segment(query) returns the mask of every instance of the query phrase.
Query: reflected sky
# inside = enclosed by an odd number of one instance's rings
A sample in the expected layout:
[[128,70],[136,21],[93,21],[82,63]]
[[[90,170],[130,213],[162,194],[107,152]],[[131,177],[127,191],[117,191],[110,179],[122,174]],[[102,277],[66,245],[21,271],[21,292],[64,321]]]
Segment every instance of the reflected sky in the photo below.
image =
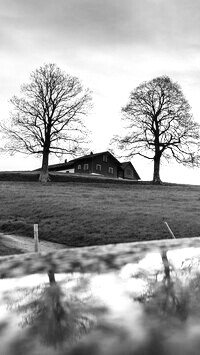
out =
[[137,262],[125,263],[117,270],[111,270],[103,273],[57,272],[53,268],[43,272],[17,277],[0,279],[0,334],[1,350],[3,354],[12,355],[24,354],[31,355],[41,354],[46,355],[56,354],[63,355],[91,354],[96,355],[107,354],[111,355],[168,354],[198,354],[200,342],[200,248],[186,247],[184,248],[154,250],[144,254]]

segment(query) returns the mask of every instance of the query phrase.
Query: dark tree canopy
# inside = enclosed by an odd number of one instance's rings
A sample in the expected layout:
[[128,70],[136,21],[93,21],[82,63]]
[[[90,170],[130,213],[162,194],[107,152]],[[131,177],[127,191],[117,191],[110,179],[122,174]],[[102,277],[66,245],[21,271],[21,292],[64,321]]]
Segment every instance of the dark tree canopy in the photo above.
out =
[[139,155],[146,158],[154,161],[154,171],[153,180],[156,184],[160,182],[160,165],[161,157],[168,160],[173,158],[179,163],[192,166],[195,161],[195,154],[200,136],[199,131],[199,126],[192,118],[190,106],[185,98],[179,85],[166,76],[161,76],[148,82],[144,82],[131,92],[129,100],[126,106],[122,108],[123,115],[123,119],[127,124],[124,135],[114,137],[114,141],[120,149],[127,151],[127,156],[131,157],[135,155]]
[[60,156],[64,153],[68,153],[72,154],[76,151],[81,150],[82,145],[87,142],[87,131],[83,123],[83,116],[85,116],[90,108],[91,94],[89,90],[83,88],[78,78],[66,74],[54,64],[47,64],[32,72],[30,79],[30,83],[24,84],[21,88],[22,97],[18,97],[14,96],[11,100],[13,107],[13,111],[11,115],[11,125],[5,124],[3,129],[9,141],[5,148],[12,153],[20,152],[24,153],[41,155],[43,158],[40,180],[45,182],[48,178],[48,168],[49,154],[53,153]]

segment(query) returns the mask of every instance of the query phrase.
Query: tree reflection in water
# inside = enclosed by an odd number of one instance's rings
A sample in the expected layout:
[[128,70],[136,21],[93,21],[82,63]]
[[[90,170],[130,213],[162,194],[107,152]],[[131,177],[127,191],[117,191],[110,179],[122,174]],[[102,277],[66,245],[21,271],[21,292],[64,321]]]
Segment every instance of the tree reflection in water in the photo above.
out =
[[[127,305],[123,308],[121,304],[118,305],[123,311],[116,315],[102,305],[101,300],[96,302],[92,296],[88,295],[89,277],[80,278],[78,286],[65,291],[61,284],[56,282],[54,271],[50,270],[48,274],[49,284],[42,288],[22,289],[21,298],[24,294],[24,302],[19,301],[17,306],[12,306],[21,316],[21,325],[26,331],[26,336],[21,340],[17,339],[9,355],[18,354],[79,355],[189,355],[199,355],[200,341],[200,274],[187,268],[175,271],[168,258],[168,253],[165,249],[161,254],[162,268],[158,274],[140,273],[140,277],[146,281],[147,287],[144,293],[138,297],[134,294],[123,289],[121,300]],[[38,340],[45,348],[40,347],[38,352],[31,352]],[[119,282],[119,286],[123,288],[124,284],[116,272],[113,279]]]
[[[96,306],[94,300],[91,300],[91,296],[87,296],[82,300],[79,294],[84,293],[86,286],[87,280],[80,277],[78,281],[78,285],[75,286],[76,296],[73,289],[70,291],[70,295],[66,295],[56,281],[54,272],[51,269],[48,273],[49,285],[41,289],[41,287],[20,290],[20,297],[25,297],[25,302],[18,302],[17,307],[13,304],[12,308],[20,315],[21,320],[20,324],[26,331],[26,337],[23,341],[25,347],[33,338],[37,343],[39,339],[41,343],[54,348],[62,347],[67,348],[78,341],[83,335],[88,333],[91,328],[96,324],[96,318],[98,314],[106,312],[106,307]],[[20,346],[19,341],[16,340],[18,348]],[[30,347],[28,353],[31,353]]]
[[161,256],[163,264],[164,274],[163,279],[160,281],[156,280],[150,283],[149,281],[148,290],[141,300],[145,307],[145,311],[149,314],[155,315],[161,319],[169,321],[169,317],[174,317],[183,321],[187,319],[189,310],[189,301],[190,297],[189,292],[189,285],[184,285],[180,278],[177,276],[176,272],[170,264],[167,255],[167,251],[162,251]]
[[200,275],[197,273],[193,274],[190,270],[175,270],[168,260],[167,251],[165,250],[161,252],[161,257],[163,268],[159,274],[149,278],[144,275],[148,284],[146,292],[142,295],[136,298],[132,295],[133,303],[133,308],[129,311],[135,312],[134,305],[138,301],[142,308],[143,312],[139,321],[142,325],[143,338],[137,340],[137,333],[134,332],[135,327],[133,323],[131,332],[131,326],[128,322],[129,314],[123,315],[127,320],[126,327],[122,322],[114,325],[110,329],[98,325],[91,335],[75,347],[69,355],[122,355],[198,355],[200,346]]

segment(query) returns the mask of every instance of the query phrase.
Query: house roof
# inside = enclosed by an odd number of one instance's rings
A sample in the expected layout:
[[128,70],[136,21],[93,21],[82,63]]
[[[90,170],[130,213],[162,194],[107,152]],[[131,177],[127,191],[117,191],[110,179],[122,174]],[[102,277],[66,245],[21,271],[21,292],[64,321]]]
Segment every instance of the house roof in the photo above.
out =
[[110,155],[119,165],[120,163],[117,158],[115,158],[113,154],[112,154],[108,151],[102,151],[104,152],[96,153],[91,153],[87,155],[82,156],[69,161],[69,163],[72,162],[79,161],[85,159],[92,159],[94,157],[100,156],[106,154]]
[[[72,169],[74,166],[74,161],[68,161],[70,162],[66,162],[57,164],[49,165],[48,168],[49,171],[55,171],[68,169]],[[39,168],[34,171],[39,171],[42,169],[40,168]]]

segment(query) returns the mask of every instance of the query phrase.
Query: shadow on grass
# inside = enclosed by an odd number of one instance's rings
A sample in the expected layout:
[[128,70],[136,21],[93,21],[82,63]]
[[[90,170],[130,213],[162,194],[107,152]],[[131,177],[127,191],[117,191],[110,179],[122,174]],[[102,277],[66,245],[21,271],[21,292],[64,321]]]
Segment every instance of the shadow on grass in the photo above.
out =
[[4,244],[0,239],[0,257],[3,256],[11,255],[22,254],[24,253],[24,251],[20,249],[12,247],[9,247],[5,245]]

